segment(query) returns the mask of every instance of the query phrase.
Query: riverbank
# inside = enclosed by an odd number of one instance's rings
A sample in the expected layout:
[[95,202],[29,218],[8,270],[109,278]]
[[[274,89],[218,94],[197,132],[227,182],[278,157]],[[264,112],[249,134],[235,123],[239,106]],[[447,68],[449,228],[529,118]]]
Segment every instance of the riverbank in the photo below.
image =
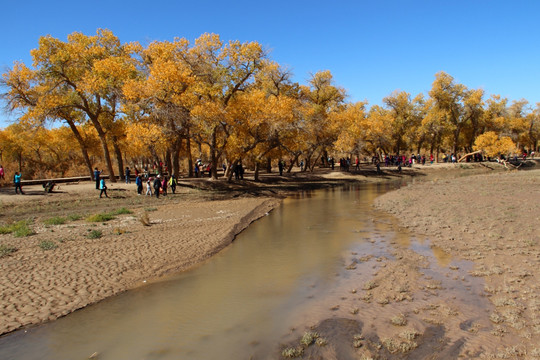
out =
[[[444,252],[456,259],[472,262],[472,268],[467,271],[467,276],[478,282],[478,286],[468,285],[477,301],[487,298],[489,302],[476,313],[463,317],[467,305],[455,300],[456,293],[451,289],[442,287],[437,290],[442,304],[451,304],[456,313],[445,314],[439,309],[435,309],[434,319],[445,327],[445,336],[453,341],[448,342],[448,348],[455,344],[455,353],[466,357],[503,358],[540,358],[540,266],[540,232],[538,228],[540,217],[540,170],[481,175],[450,180],[432,181],[405,187],[380,197],[375,203],[378,208],[395,215],[402,227],[408,231],[426,236],[432,247]],[[448,272],[458,274],[459,268],[450,266]],[[461,317],[461,321],[452,321]]]
[[281,346],[279,354],[284,357],[339,359],[447,359],[470,358],[493,359],[540,358],[540,234],[538,227],[540,216],[540,170],[499,172],[463,177],[444,176],[444,172],[432,172],[426,181],[416,182],[376,198],[375,207],[382,212],[372,221],[393,228],[397,236],[391,240],[385,237],[369,239],[373,248],[367,252],[379,255],[366,256],[355,250],[344,258],[347,274],[334,295],[321,301],[329,316],[316,318],[292,331]]
[[[486,171],[480,166],[441,164],[436,166],[415,167],[399,173],[394,169],[383,169],[383,175],[377,175],[373,167],[362,167],[359,172],[345,173],[323,169],[310,173],[295,173],[282,177],[272,174],[264,176],[258,184],[247,180],[230,183],[205,179],[183,179],[177,193],[159,199],[136,195],[134,184],[109,184],[109,199],[99,199],[93,183],[60,184],[52,194],[45,194],[39,185],[25,187],[26,195],[14,195],[12,188],[1,188],[0,199],[3,211],[0,215],[0,224],[12,224],[26,219],[30,236],[16,237],[12,234],[0,234],[0,242],[5,255],[0,258],[0,332],[5,333],[24,326],[52,320],[93,303],[174,272],[186,270],[201,263],[226,246],[250,223],[278,206],[282,197],[291,192],[338,185],[350,181],[387,181],[411,177],[423,178],[429,172],[443,175],[457,171]],[[93,221],[89,217],[97,214],[101,215]]]

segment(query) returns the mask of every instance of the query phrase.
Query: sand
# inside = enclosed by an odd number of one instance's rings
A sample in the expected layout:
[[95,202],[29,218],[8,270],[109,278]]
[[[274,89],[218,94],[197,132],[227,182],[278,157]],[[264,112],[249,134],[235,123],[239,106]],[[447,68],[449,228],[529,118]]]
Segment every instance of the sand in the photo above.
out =
[[[473,264],[466,274],[459,274],[459,266],[448,266],[450,276],[463,283],[469,282],[465,287],[469,294],[461,302],[455,288],[447,287],[442,283],[432,286],[437,293],[436,307],[432,310],[430,318],[425,318],[438,325],[444,325],[445,336],[448,340],[446,348],[457,344],[454,355],[469,358],[473,357],[494,358],[540,358],[540,231],[538,227],[540,216],[540,170],[479,175],[449,180],[435,178],[428,182],[411,185],[384,195],[376,200],[376,207],[395,215],[404,230],[425,235],[433,248],[448,254],[457,261],[465,260]],[[478,302],[477,310],[468,313],[473,307],[472,302]],[[440,311],[441,307],[450,307],[451,311]],[[412,311],[411,318],[425,316],[416,316]],[[397,249],[397,254],[407,250]],[[388,266],[396,266],[394,261]]]
[[[258,218],[265,215],[281,202],[276,198],[254,197],[210,201],[193,190],[181,190],[178,194],[159,199],[136,196],[132,185],[113,184],[109,192],[111,199],[99,199],[92,183],[73,185],[61,185],[58,193],[47,196],[39,188],[27,187],[25,192],[38,195],[12,196],[3,202],[4,210],[20,216],[35,209],[36,218],[31,226],[36,234],[26,237],[15,237],[11,234],[0,235],[0,245],[17,247],[17,251],[0,259],[0,333],[10,332],[23,326],[52,320],[103,299],[160,278],[165,275],[191,268],[201,263],[231,243],[236,235]],[[111,211],[123,207],[128,208],[134,213],[118,215],[113,220],[94,223],[86,220],[87,214]],[[84,218],[59,225],[46,225],[42,222],[52,216],[82,214]],[[46,241],[52,242],[56,248],[44,251],[39,245]],[[149,227],[142,224],[141,217],[148,215]],[[100,232],[102,236],[94,239],[90,238],[92,233]],[[59,211],[56,205],[64,203],[63,210]],[[10,201],[17,201],[16,207]]]
[[[348,274],[336,279],[337,286],[334,291],[321,299],[317,308],[286,335],[274,355],[283,359],[296,354],[297,358],[344,359],[540,359],[540,232],[538,228],[540,217],[540,170],[497,172],[492,164],[479,175],[475,175],[480,168],[466,164],[457,167],[443,166],[434,171],[425,169],[418,181],[377,198],[374,205],[381,213],[372,221],[382,228],[391,228],[400,235],[392,239],[382,237],[369,239],[372,245],[359,247],[366,253],[353,251],[344,258],[344,269]],[[308,346],[305,340],[309,335],[315,339]]]
[[[312,174],[293,174],[283,179],[269,177],[259,184],[244,182],[225,185],[221,182],[194,180],[179,189],[179,193],[160,200],[134,194],[134,185],[111,184],[110,199],[98,199],[92,183],[61,185],[57,193],[45,196],[39,187],[27,187],[28,196],[15,196],[4,190],[0,197],[5,213],[0,214],[0,224],[34,216],[33,228],[36,235],[16,239],[12,234],[0,235],[0,244],[18,247],[17,251],[0,259],[0,332],[5,333],[24,326],[51,320],[108,297],[202,263],[227,245],[250,223],[278,206],[283,194],[300,189],[333,186],[349,181],[387,181],[414,176],[415,183],[385,195],[375,201],[381,216],[373,220],[396,229],[429,245],[431,255],[418,250],[409,242],[373,240],[374,246],[385,250],[385,256],[366,256],[352,252],[346,260],[351,278],[338,299],[328,298],[328,314],[314,323],[301,324],[275,352],[278,358],[286,348],[298,346],[297,334],[304,330],[317,332],[329,346],[303,346],[304,358],[346,359],[377,358],[534,358],[540,355],[540,295],[538,282],[540,255],[539,221],[540,175],[538,170],[510,172],[495,166],[441,164],[404,170],[401,174],[383,167],[384,176],[376,176],[372,168],[364,168],[357,174],[323,171]],[[123,207],[134,211],[106,222],[90,223],[84,218],[93,213],[111,211]],[[45,218],[83,213],[83,218],[60,225],[44,225]],[[58,247],[44,251],[38,244],[52,239]],[[87,237],[95,229],[104,235],[96,240]],[[150,226],[142,225],[141,216],[149,215]]]

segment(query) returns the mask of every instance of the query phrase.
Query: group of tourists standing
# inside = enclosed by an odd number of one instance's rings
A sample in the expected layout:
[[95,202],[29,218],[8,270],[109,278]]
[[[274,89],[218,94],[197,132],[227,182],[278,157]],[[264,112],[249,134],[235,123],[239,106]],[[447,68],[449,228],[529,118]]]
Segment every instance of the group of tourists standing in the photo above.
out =
[[[136,171],[135,183],[138,195],[142,195],[143,189],[143,181],[146,181],[146,195],[151,196],[155,195],[157,199],[160,195],[167,196],[169,187],[174,195],[175,193],[177,185],[177,180],[174,174],[170,177],[166,175],[157,174],[155,177],[150,177],[146,171],[144,175],[142,175]],[[102,172],[95,167],[94,174],[95,184],[97,190],[100,190],[100,199],[104,194],[108,199],[107,188],[104,178],[100,176]],[[126,184],[131,184],[131,172],[129,168],[126,168],[125,173],[125,180]]]

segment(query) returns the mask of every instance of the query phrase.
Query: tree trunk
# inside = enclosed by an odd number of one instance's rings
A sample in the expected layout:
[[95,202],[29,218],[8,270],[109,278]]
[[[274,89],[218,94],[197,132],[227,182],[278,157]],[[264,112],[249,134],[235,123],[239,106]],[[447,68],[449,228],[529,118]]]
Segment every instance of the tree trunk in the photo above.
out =
[[171,147],[167,149],[165,156],[165,161],[167,168],[168,175],[172,174],[171,173],[172,167],[172,156],[173,146],[175,145],[171,145]]
[[271,173],[272,171],[272,167],[271,160],[273,160],[269,157],[267,157],[266,167],[266,171],[267,173]]
[[461,129],[459,128],[455,130],[454,135],[453,153],[453,154],[457,156],[458,145],[460,132]]
[[107,142],[106,135],[98,120],[91,117],[90,118],[98,134],[102,147],[109,174],[109,181],[114,183],[117,181],[115,176],[113,167]]
[[255,164],[254,177],[254,181],[258,182],[259,180],[259,170],[260,166],[259,165],[259,161],[256,161]]
[[119,177],[121,180],[125,180],[124,167],[124,165],[122,155],[120,148],[118,144],[118,141],[116,136],[112,136],[113,149],[114,149],[117,160],[117,163],[119,171]]
[[171,176],[173,173],[175,177],[178,178],[180,171],[180,154],[182,142],[182,138],[179,137],[174,143],[172,151],[172,172]]
[[191,142],[189,134],[189,131],[186,138],[186,149],[188,160],[188,177],[193,177],[193,160],[191,150]]
[[229,165],[227,170],[228,172],[227,178],[227,182],[231,182],[233,174],[234,174],[234,169],[239,161],[241,160],[239,159],[235,160]]
[[217,132],[215,128],[212,135],[211,147],[210,145],[211,165],[211,177],[213,180],[217,180],[217,151],[216,146],[217,148]]
[[296,154],[298,155],[295,155],[295,157],[291,162],[287,170],[287,173],[290,173],[293,167],[295,162],[297,162],[298,158],[299,158],[300,154]]
[[92,181],[95,181],[94,176],[93,167],[92,169],[92,164],[89,157],[86,145],[84,142],[84,140],[81,135],[73,121],[65,119],[66,123],[68,124],[80,146],[83,157],[88,170]]

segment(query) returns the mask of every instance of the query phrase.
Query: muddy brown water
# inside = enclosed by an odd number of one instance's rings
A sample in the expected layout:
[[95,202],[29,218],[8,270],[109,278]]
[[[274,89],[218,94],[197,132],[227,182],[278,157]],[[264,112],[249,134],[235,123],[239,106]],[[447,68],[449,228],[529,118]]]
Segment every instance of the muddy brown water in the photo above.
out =
[[[409,236],[397,233],[397,227],[386,221],[377,221],[378,214],[372,207],[374,197],[396,188],[397,184],[359,184],[337,188],[302,193],[285,200],[281,207],[259,220],[238,236],[232,245],[204,264],[195,269],[122,294],[76,312],[51,323],[18,331],[0,338],[0,359],[101,359],[272,359],[279,355],[279,346],[297,325],[325,320],[328,315],[325,299],[339,292],[343,286],[350,286],[351,273],[346,270],[347,257],[353,252],[362,255],[385,256],[386,250],[380,239],[392,239],[430,255],[435,268],[448,266],[452,259],[439,249],[432,250]],[[372,275],[367,271],[356,275],[355,282],[362,283]]]

